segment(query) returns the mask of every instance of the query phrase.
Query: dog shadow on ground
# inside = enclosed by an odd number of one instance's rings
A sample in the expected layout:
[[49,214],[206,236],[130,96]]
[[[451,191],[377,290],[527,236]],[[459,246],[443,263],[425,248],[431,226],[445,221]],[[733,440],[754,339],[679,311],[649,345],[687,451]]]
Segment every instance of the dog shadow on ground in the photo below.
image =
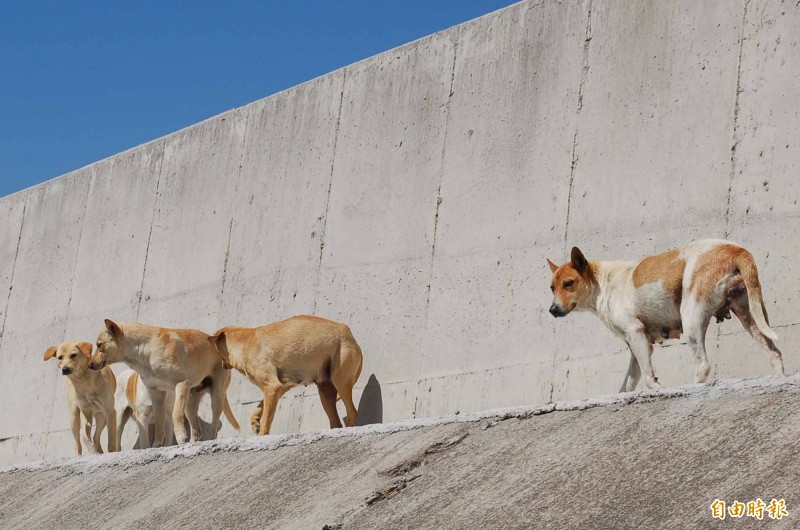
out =
[[382,423],[383,419],[383,407],[381,386],[375,374],[371,374],[367,383],[361,395],[360,401],[357,408],[358,412],[356,426],[360,426],[374,424]]

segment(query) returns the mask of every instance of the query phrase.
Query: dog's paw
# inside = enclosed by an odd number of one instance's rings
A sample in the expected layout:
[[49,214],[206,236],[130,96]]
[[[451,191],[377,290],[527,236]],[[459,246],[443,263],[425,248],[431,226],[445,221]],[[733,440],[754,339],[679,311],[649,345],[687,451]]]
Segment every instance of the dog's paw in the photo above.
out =
[[185,434],[176,434],[176,440],[179,445],[181,445],[187,443],[188,439],[187,435]]

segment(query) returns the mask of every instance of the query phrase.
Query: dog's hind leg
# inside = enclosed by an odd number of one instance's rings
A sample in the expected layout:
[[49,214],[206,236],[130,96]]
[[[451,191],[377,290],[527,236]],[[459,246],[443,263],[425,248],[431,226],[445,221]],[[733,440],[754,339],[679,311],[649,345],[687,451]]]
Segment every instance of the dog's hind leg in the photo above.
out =
[[256,407],[250,417],[251,428],[254,434],[258,434],[260,425],[261,418],[263,414],[264,407],[264,403],[263,398]]
[[121,448],[121,441],[125,425],[132,416],[133,414],[132,408],[128,406],[123,409],[118,413],[117,418],[117,425],[116,430],[117,440],[117,444],[116,446],[118,450]]
[[339,354],[338,359],[334,358],[331,368],[331,380],[344,404],[346,408],[347,414],[346,423],[347,427],[355,426],[358,413],[352,398],[352,390],[360,374],[363,360],[362,353],[359,346],[351,336],[342,341]]
[[705,344],[706,332],[713,312],[708,310],[704,305],[699,303],[692,298],[692,295],[688,295],[681,307],[681,318],[684,334],[687,338],[694,355],[696,367],[695,372],[695,383],[704,383],[707,379],[710,372],[710,366],[708,362]]
[[[731,300],[731,309],[740,321],[747,332],[752,336],[755,341],[765,352],[769,358],[773,370],[776,375],[784,375],[784,367],[782,358],[782,354],[775,344],[775,342],[763,333],[754,321],[749,309],[749,305],[746,292]],[[762,309],[766,318],[766,311],[762,304]]]
[[638,362],[629,344],[630,358],[628,370],[619,392],[630,392],[635,390],[641,378],[641,371]]
[[165,435],[164,430],[166,418],[165,401],[166,392],[155,389],[148,386],[147,388],[153,408],[155,431],[153,443],[153,447],[162,447],[165,442]]
[[82,455],[81,436],[81,414],[79,409],[76,405],[70,410],[71,420],[71,428],[73,436],[75,440],[77,455]]
[[329,381],[325,381],[323,382],[318,382],[317,386],[321,403],[329,419],[331,429],[337,428],[341,428],[342,424],[338,415],[336,406],[337,396],[337,391],[334,385]]
[[[184,416],[189,420],[191,430],[195,428],[191,427],[193,419],[198,423],[198,429],[200,429],[198,412],[200,403],[206,392],[200,393],[191,392],[188,398]],[[196,441],[194,432],[193,431],[191,441]],[[202,439],[202,430],[200,430],[200,436]]]

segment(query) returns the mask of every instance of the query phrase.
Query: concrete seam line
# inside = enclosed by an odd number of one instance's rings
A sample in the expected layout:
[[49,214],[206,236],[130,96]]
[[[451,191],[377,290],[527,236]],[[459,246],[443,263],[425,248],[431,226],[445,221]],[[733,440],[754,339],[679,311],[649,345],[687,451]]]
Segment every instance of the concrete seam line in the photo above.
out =
[[[582,65],[580,75],[575,114],[576,119],[571,152],[571,160],[568,178],[568,187],[564,236],[564,254],[569,246],[569,228],[571,212],[571,201],[574,188],[574,175],[578,160],[577,151],[581,110],[582,112],[585,87],[588,80],[590,43],[592,39],[592,31],[591,20],[593,1],[589,0],[587,7],[587,17],[582,52]],[[559,356],[556,350],[553,355],[549,394],[549,401],[553,401],[555,388],[554,384],[556,369],[559,363]]]
[[5,334],[5,329],[11,295],[13,288],[13,282],[15,274],[17,261],[20,248],[28,200],[30,191],[29,189],[24,191],[25,195],[23,205],[23,209],[17,243],[14,256],[14,260],[10,277],[9,286],[5,307],[3,315],[2,327],[0,327],[0,352],[2,345],[3,337]]
[[[458,47],[461,30],[460,26],[454,31],[453,54],[450,81],[444,108],[444,128],[440,161],[438,172],[438,182],[435,200],[433,226],[426,292],[423,321],[424,328],[424,335],[428,335],[429,309],[434,273],[440,208],[442,201],[441,191],[443,182],[449,127],[450,129],[451,114],[450,110],[452,97],[454,93]],[[417,381],[414,405],[411,417],[416,419],[420,393],[420,385],[424,382],[421,377]],[[424,360],[423,350],[420,348],[417,374],[421,373]]]
[[[65,339],[66,334],[69,321],[69,314],[75,286],[75,275],[77,271],[77,266],[80,256],[80,250],[85,224],[86,208],[82,209],[78,241],[76,248],[76,252],[73,265],[73,269],[71,277],[70,292],[65,313],[64,330],[62,334],[62,339]],[[99,165],[93,166],[83,203],[82,204],[86,205],[96,178]],[[113,169],[116,159],[112,159],[109,172],[113,172]],[[46,450],[46,441],[45,448]]]
[[[228,267],[230,255],[232,228],[236,212],[234,207],[232,212],[227,236],[222,275],[220,294],[218,298],[218,320],[222,315],[223,298],[227,277]],[[239,162],[236,177],[236,181],[234,184],[233,196],[235,201],[238,194],[238,187],[241,180],[241,175],[243,166],[244,152],[250,125],[251,113],[246,114],[244,129],[240,145]]]
[[564,244],[565,252],[568,245],[569,226],[571,209],[571,200],[574,184],[574,173],[578,162],[577,151],[577,147],[579,132],[580,116],[583,106],[583,101],[585,89],[585,85],[588,79],[589,63],[589,49],[592,36],[591,20],[592,8],[592,0],[589,0],[587,16],[587,22],[585,30],[582,54],[582,66],[580,76],[577,98],[576,111],[576,126],[573,141],[571,155],[571,162],[569,174],[565,228],[564,235]]
[[140,283],[140,288],[137,293],[137,303],[135,321],[139,320],[140,311],[147,266],[155,217],[158,206],[160,194],[160,184],[163,172],[164,160],[166,156],[166,146],[167,136],[162,140],[161,151],[161,159],[159,165],[153,209],[151,213],[151,219],[147,241],[143,266],[142,275]]
[[346,80],[347,68],[342,69],[342,80],[337,115],[334,130],[334,138],[331,157],[331,165],[323,223],[320,233],[320,247],[317,271],[317,281],[313,303],[312,314],[316,316],[316,311],[319,295],[321,279],[321,270],[323,258],[328,217],[334,172],[335,168],[336,153],[340,128],[344,94],[346,86]]
[[729,238],[731,229],[730,224],[730,210],[732,194],[732,189],[735,177],[737,156],[736,154],[739,141],[739,122],[740,102],[739,95],[742,91],[741,84],[742,62],[744,42],[746,38],[745,33],[748,6],[750,0],[743,0],[742,7],[742,16],[737,64],[735,93],[734,98],[733,119],[731,137],[729,185],[727,192],[727,200],[725,212],[725,228],[724,239]]
[[525,406],[491,410],[483,412],[369,425],[360,427],[278,435],[257,436],[211,440],[177,446],[91,455],[79,457],[75,456],[1,467],[0,473],[27,472],[61,470],[77,474],[83,474],[109,468],[141,466],[156,462],[170,462],[177,458],[190,458],[224,452],[243,452],[276,450],[285,447],[307,445],[328,439],[341,438],[356,439],[363,436],[386,435],[426,428],[465,423],[476,423],[486,420],[531,419],[536,416],[561,412],[578,412],[596,408],[619,407],[665,401],[680,398],[702,397],[708,399],[719,399],[734,392],[750,395],[759,395],[789,391],[800,391],[800,373],[789,376],[718,380],[710,383],[689,385],[668,389],[628,392],[578,400],[565,401],[535,406]]

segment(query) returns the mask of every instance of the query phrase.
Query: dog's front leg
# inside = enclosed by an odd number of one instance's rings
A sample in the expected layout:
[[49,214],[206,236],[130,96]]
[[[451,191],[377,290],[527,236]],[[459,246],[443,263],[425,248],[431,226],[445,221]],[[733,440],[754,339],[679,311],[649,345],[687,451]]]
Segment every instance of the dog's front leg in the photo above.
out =
[[118,451],[119,447],[117,443],[117,436],[116,432],[117,428],[116,417],[116,412],[112,407],[109,411],[105,411],[106,415],[105,417],[107,425],[107,449],[109,453]]
[[284,391],[280,382],[276,381],[264,386],[263,390],[264,402],[258,435],[268,435],[276,410],[278,402]]
[[102,431],[106,426],[106,418],[103,412],[94,412],[95,430],[93,440],[94,446],[97,453],[103,454],[101,443],[101,437]]
[[92,417],[91,413],[87,414],[85,411],[81,411],[80,419],[81,425],[80,429],[83,445],[85,445],[90,454],[96,453],[96,449],[91,437]]
[[166,412],[165,409],[165,392],[153,388],[147,387],[153,408],[154,421],[155,427],[155,433],[153,443],[153,447],[162,447],[164,443],[164,429]]
[[[188,381],[182,381],[175,386],[175,399],[172,414],[173,427],[176,439],[178,444],[185,444],[188,440],[183,420],[189,396],[191,390],[191,386]],[[192,425],[193,435],[194,437],[194,428]],[[192,441],[195,441],[193,437]]]
[[650,389],[660,389],[661,387],[654,373],[651,362],[653,347],[644,331],[644,326],[640,324],[627,334],[627,341],[638,365],[646,387]]
[[630,355],[629,368],[622,386],[619,392],[631,392],[635,390],[641,378],[641,371],[637,360],[629,344],[628,344]]
[[81,436],[81,415],[80,410],[76,405],[70,410],[71,418],[71,428],[74,439],[75,439],[77,455],[82,455]]

